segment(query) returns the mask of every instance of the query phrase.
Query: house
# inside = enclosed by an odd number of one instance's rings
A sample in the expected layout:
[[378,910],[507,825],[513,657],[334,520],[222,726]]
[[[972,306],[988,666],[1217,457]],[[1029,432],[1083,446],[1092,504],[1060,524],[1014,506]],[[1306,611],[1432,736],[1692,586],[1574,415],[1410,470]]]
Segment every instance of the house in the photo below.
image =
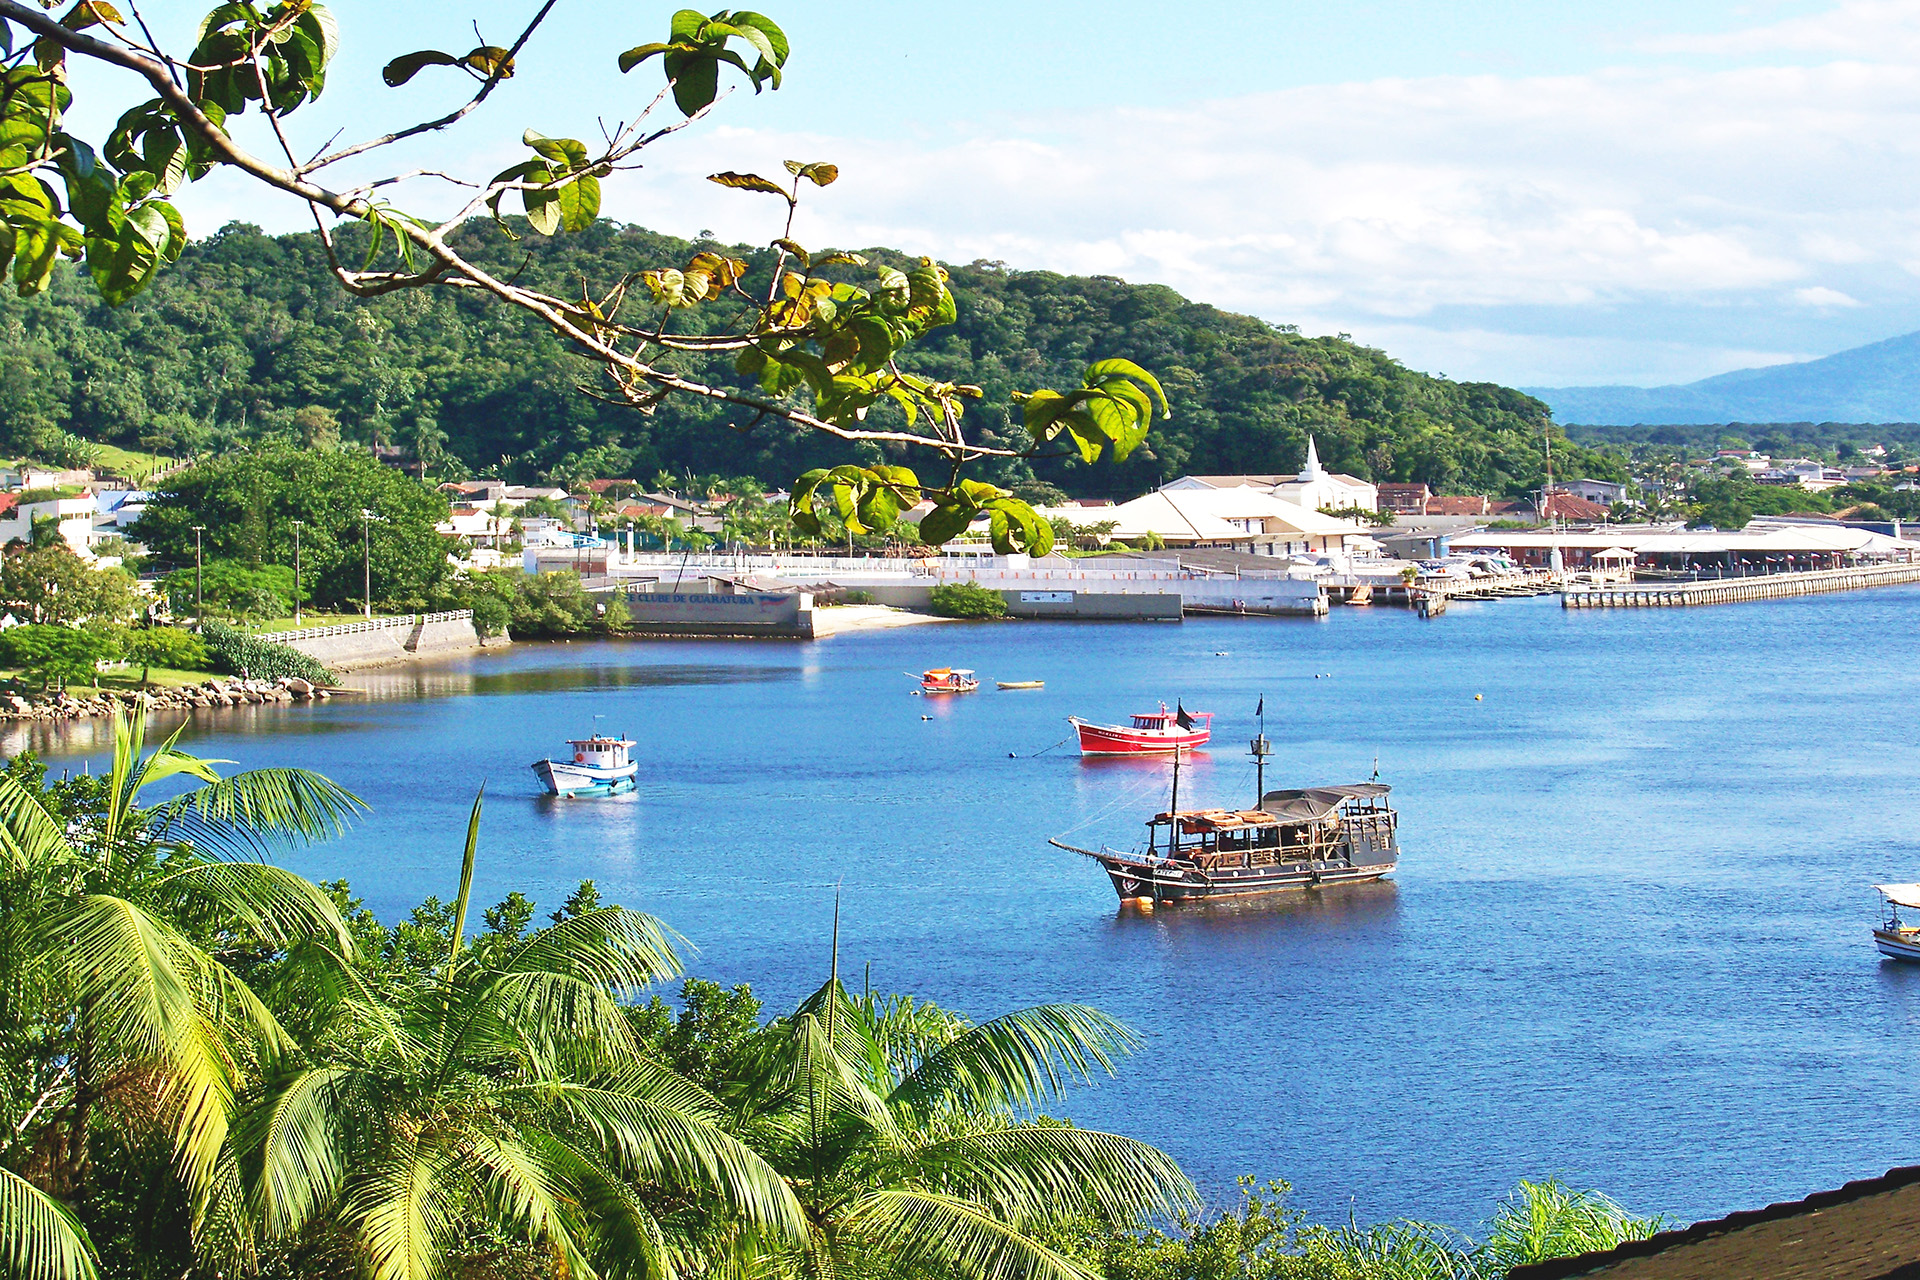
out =
[[95,478],[95,473],[89,468],[56,470],[28,467],[20,472],[20,488],[28,490],[91,485]]
[[49,518],[58,520],[58,534],[76,554],[91,561],[96,507],[92,496],[52,499],[24,504],[19,503],[19,494],[0,494],[0,546],[16,540],[29,541],[36,521]]
[[457,505],[452,508],[449,519],[436,525],[436,532],[465,539],[470,545],[496,545],[512,538],[512,518],[496,516],[491,509],[472,505]]
[[1484,516],[1489,514],[1491,509],[1490,500],[1484,495],[1436,495],[1427,499],[1423,514],[1434,516]]
[[1599,502],[1556,489],[1548,493],[1544,509],[1540,513],[1540,518],[1577,523],[1592,523],[1605,522],[1609,515],[1609,507]]
[[1395,514],[1418,515],[1427,514],[1427,504],[1432,495],[1428,486],[1421,483],[1384,483],[1377,486],[1378,510]]
[[1696,1280],[1737,1276],[1753,1280],[1886,1280],[1920,1273],[1920,1167],[1893,1168],[1880,1177],[1849,1182],[1838,1189],[1698,1223],[1604,1250],[1515,1267],[1508,1274],[1509,1280],[1571,1280],[1575,1277],[1628,1280]]
[[1555,492],[1569,494],[1606,507],[1615,503],[1633,500],[1634,492],[1633,487],[1626,484],[1585,479],[1561,482],[1554,487]]
[[447,495],[452,503],[490,511],[502,498],[508,487],[505,481],[494,479],[445,483],[438,486],[439,491]]
[[1324,472],[1317,455],[1317,444],[1309,435],[1305,468],[1297,474],[1184,476],[1161,486],[1161,492],[1197,492],[1245,488],[1266,493],[1309,510],[1336,509],[1355,507],[1371,511],[1379,508],[1378,488],[1371,483],[1349,475]]

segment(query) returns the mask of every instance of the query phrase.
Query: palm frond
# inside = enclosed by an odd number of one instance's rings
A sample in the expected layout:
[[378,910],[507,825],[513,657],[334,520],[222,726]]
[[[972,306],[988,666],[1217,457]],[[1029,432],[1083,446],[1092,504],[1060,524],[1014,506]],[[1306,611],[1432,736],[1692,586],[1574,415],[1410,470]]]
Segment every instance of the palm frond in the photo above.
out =
[[549,1160],[547,1151],[504,1132],[474,1128],[467,1133],[465,1145],[477,1167],[475,1171],[483,1192],[507,1221],[521,1228],[533,1239],[545,1241],[562,1262],[561,1274],[595,1280],[598,1274],[579,1246],[567,1208],[570,1190]]
[[190,894],[215,906],[224,919],[244,926],[258,939],[282,950],[314,936],[329,938],[342,950],[350,950],[354,943],[333,899],[308,879],[274,864],[251,862],[207,862],[159,875],[149,882],[149,894],[168,890]]
[[682,974],[679,950],[686,939],[650,915],[616,906],[583,913],[534,933],[501,967],[508,973],[542,972],[569,975],[617,992],[632,991]]
[[868,1085],[865,1075],[870,1042],[851,1036],[847,1019],[829,1018],[809,1011],[791,1018],[786,1041],[791,1095],[805,1107],[807,1143],[818,1148],[849,1124],[858,1125],[888,1148],[897,1149],[905,1141],[888,1103]]
[[1096,1213],[1109,1223],[1132,1224],[1144,1216],[1200,1207],[1196,1189],[1170,1155],[1136,1139],[1062,1125],[1019,1125],[947,1139],[916,1148],[903,1156],[900,1164],[914,1176],[960,1192],[1020,1221],[1060,1213]]
[[597,1271],[608,1280],[677,1280],[683,1270],[677,1255],[688,1251],[671,1245],[662,1226],[634,1192],[633,1187],[592,1152],[551,1132],[531,1131],[524,1137],[529,1146],[538,1150],[554,1174],[565,1181],[584,1240],[590,1240]]
[[788,1183],[759,1154],[702,1117],[649,1098],[607,1088],[555,1082],[525,1087],[558,1107],[575,1127],[592,1136],[624,1176],[673,1188],[715,1193],[746,1221],[798,1241],[804,1232],[805,1217]]
[[1141,1039],[1126,1026],[1097,1009],[1077,1004],[1049,1004],[1016,1011],[973,1028],[930,1053],[890,1096],[889,1102],[921,1115],[954,1105],[977,1109],[1032,1108],[1063,1092],[1069,1084],[1090,1081],[1096,1070],[1112,1075],[1116,1056],[1137,1048]]
[[1092,1280],[1088,1273],[1057,1252],[961,1197],[923,1190],[897,1187],[873,1190],[848,1206],[838,1219],[844,1231],[866,1237],[890,1255],[899,1271],[927,1268],[937,1273],[943,1270],[987,1280]]
[[374,1280],[435,1280],[446,1272],[446,1258],[456,1241],[462,1192],[471,1185],[462,1163],[438,1144],[418,1139],[388,1154],[349,1189],[343,1214],[357,1235]]
[[[322,1067],[305,1070],[277,1091],[258,1124],[258,1175],[253,1197],[269,1238],[280,1239],[298,1233],[311,1217],[337,1195],[346,1170],[336,1131],[341,1090],[352,1074],[342,1067]],[[246,1134],[242,1141],[251,1148],[253,1134]]]
[[477,845],[485,788],[483,783],[472,806],[463,853],[462,866],[456,902],[452,920],[452,933],[446,974],[449,981],[454,970],[461,960],[461,946],[467,911],[469,907],[476,859]]
[[0,774],[0,862],[10,874],[20,874],[71,855],[72,851],[62,827],[46,810],[39,795],[8,775]]
[[17,1175],[0,1166],[0,1261],[7,1275],[15,1280],[93,1280],[96,1275],[91,1246],[83,1227],[67,1207]]
[[149,771],[160,768],[212,778],[207,784],[161,803],[146,811],[171,840],[187,843],[223,859],[250,858],[279,849],[310,844],[345,833],[353,819],[369,808],[351,793],[315,771],[292,768],[272,768],[249,771],[223,778],[189,768],[185,762],[197,759],[172,752],[163,759],[158,752],[149,762]]
[[484,1003],[459,1025],[459,1043],[449,1051],[498,1049],[508,1037],[547,1075],[568,1075],[609,1065],[631,1054],[632,1032],[619,1006],[603,988],[569,975],[534,972],[498,974],[487,977]]

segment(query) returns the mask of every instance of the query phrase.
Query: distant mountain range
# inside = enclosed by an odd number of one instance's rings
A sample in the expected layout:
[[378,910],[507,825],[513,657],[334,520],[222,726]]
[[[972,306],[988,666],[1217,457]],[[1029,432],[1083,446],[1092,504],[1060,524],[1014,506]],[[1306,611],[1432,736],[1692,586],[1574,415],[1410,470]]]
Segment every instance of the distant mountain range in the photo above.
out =
[[1603,386],[1522,389],[1551,406],[1555,420],[1564,424],[1608,425],[1824,422],[1847,423],[1920,422],[1920,333],[1912,333],[1812,361],[1735,371],[1687,384],[1657,387]]

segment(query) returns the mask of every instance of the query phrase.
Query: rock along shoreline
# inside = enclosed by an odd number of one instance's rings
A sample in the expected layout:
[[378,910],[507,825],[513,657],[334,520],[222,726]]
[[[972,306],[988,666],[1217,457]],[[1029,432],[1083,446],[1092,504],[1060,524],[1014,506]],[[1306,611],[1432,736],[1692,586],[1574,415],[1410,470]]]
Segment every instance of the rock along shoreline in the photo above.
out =
[[283,677],[275,680],[217,677],[196,685],[142,690],[102,690],[82,697],[69,692],[30,698],[15,690],[0,695],[0,720],[64,720],[102,717],[142,707],[150,711],[317,701],[330,698],[335,690],[298,677]]

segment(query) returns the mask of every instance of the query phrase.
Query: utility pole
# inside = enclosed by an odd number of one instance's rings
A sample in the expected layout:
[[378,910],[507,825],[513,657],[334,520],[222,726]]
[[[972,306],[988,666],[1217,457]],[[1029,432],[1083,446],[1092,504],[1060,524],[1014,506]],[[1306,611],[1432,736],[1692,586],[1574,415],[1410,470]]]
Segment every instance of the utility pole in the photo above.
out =
[[361,513],[363,520],[363,581],[364,615],[367,620],[371,620],[370,567],[370,522],[374,513],[369,509],[362,508]]
[[305,522],[296,520],[291,522],[293,531],[295,570],[294,598],[296,627],[301,621],[302,616],[301,603],[301,566],[300,531]]
[[195,611],[197,621],[203,612],[202,601],[202,586],[201,582],[203,557],[202,552],[202,536],[205,526],[191,526],[196,535]]

